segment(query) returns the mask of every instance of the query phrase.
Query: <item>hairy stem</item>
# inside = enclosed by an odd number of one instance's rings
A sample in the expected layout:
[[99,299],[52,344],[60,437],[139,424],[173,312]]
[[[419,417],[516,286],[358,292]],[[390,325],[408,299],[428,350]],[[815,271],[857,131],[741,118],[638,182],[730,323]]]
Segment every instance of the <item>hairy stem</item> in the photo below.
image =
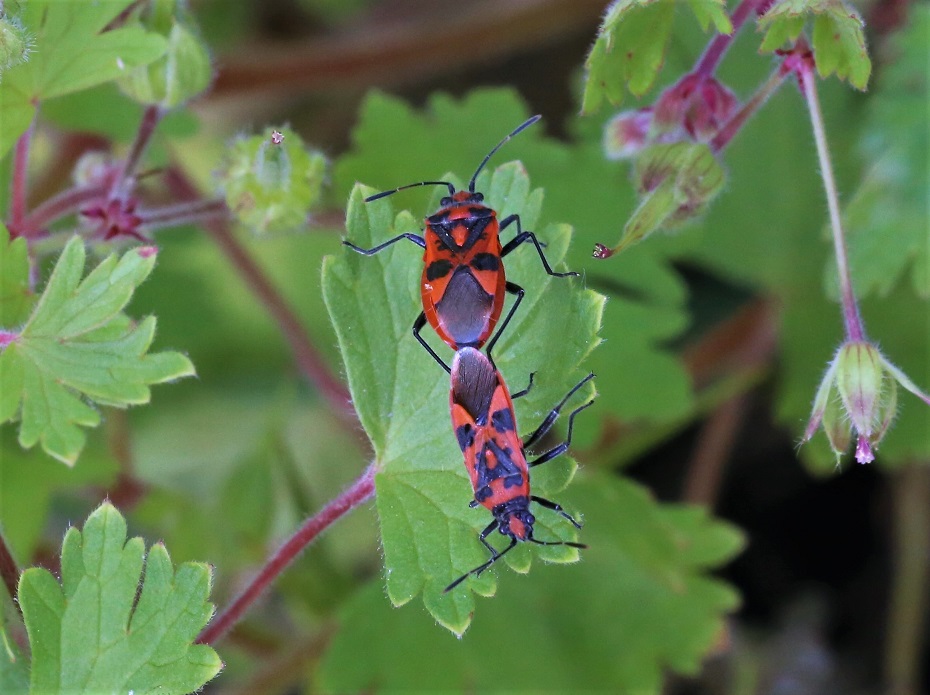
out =
[[[837,189],[828,149],[822,113],[817,92],[812,60],[800,60],[797,73],[798,79],[809,110],[828,207],[843,306],[843,315],[847,341],[864,341],[866,334],[852,286],[845,239],[841,220]],[[798,49],[805,48],[799,44]]]
[[719,34],[709,43],[692,73],[703,76],[708,76],[712,75],[737,35],[741,27],[753,12],[757,11],[761,13],[771,0],[742,0],[731,16],[732,30],[731,34]]
[[239,596],[206,627],[197,638],[196,642],[202,644],[214,644],[230,629],[235,625],[245,612],[298,555],[324,531],[346,513],[370,500],[374,494],[374,481],[375,467],[373,463],[347,490],[327,504],[320,512],[306,521],[269,559],[259,573]]
[[0,577],[10,596],[18,608],[19,604],[16,600],[17,594],[17,589],[20,572],[1,532],[0,534]]
[[229,214],[229,210],[224,200],[220,198],[198,200],[144,210],[138,212],[142,224],[149,229],[157,229],[204,221],[217,218],[226,218]]
[[100,186],[71,187],[48,199],[39,205],[23,219],[22,226],[26,236],[37,233],[62,217],[79,211],[83,206],[97,198],[100,198],[106,194],[106,190]]
[[775,70],[746,103],[721,128],[709,144],[712,151],[716,153],[722,151],[750,118],[785,81],[787,74],[780,68]]
[[120,194],[122,188],[133,175],[149,143],[154,132],[164,113],[161,107],[157,105],[149,105],[145,110],[134,141],[124,162],[119,176],[114,179],[110,193],[111,198]]
[[903,695],[920,691],[920,675],[927,624],[928,606],[928,590],[930,586],[930,469],[925,465],[913,464],[895,473],[892,482],[894,515],[893,530],[893,572],[884,660],[885,692],[889,695]]
[[21,235],[22,224],[26,214],[28,191],[28,168],[30,147],[35,128],[36,118],[35,116],[27,129],[19,138],[15,146],[13,162],[13,168],[10,186],[10,224],[16,235]]
[[[317,389],[349,431],[367,447],[367,441],[359,430],[357,416],[350,400],[350,394],[343,384],[332,374],[325,361],[304,331],[297,317],[263,271],[236,238],[226,220],[213,218],[205,221],[204,227],[227,256],[250,289],[262,303],[276,322],[292,350],[296,363],[305,376]],[[177,169],[170,169],[165,176],[169,186],[179,197],[189,199],[196,197],[196,187]]]

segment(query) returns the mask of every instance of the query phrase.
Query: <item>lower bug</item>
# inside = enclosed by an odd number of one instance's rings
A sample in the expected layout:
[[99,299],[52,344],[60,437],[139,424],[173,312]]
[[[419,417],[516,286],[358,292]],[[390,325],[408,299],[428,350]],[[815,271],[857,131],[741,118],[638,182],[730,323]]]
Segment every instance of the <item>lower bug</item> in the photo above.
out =
[[[528,388],[511,396],[500,373],[483,353],[473,348],[463,348],[456,353],[451,372],[450,408],[456,438],[463,453],[474,491],[471,507],[485,506],[495,518],[478,536],[491,555],[490,559],[452,582],[444,591],[450,591],[470,576],[478,576],[521,542],[526,541],[541,545],[565,545],[578,548],[587,547],[582,544],[564,541],[542,541],[533,537],[535,518],[528,507],[534,502],[561,515],[579,529],[581,525],[556,503],[530,493],[529,469],[558,457],[570,447],[574,417],[594,402],[590,401],[570,412],[566,440],[528,463],[524,451],[541,439],[553,425],[569,398],[595,376],[590,373],[572,388],[535,431],[522,440],[518,437],[512,399],[526,394],[532,386],[532,375]],[[502,552],[495,549],[486,539],[495,529],[509,539],[510,543]]]

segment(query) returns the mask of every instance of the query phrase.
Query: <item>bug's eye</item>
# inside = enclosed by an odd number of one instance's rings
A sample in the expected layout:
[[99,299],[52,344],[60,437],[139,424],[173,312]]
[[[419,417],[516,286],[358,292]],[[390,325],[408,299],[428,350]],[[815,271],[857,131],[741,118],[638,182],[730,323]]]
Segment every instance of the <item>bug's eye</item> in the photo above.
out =
[[484,198],[483,194],[479,192],[475,192],[471,197],[473,202],[479,202],[477,203],[483,202]]
[[450,197],[443,197],[440,201],[440,206],[443,207],[448,206],[452,204],[452,198]]

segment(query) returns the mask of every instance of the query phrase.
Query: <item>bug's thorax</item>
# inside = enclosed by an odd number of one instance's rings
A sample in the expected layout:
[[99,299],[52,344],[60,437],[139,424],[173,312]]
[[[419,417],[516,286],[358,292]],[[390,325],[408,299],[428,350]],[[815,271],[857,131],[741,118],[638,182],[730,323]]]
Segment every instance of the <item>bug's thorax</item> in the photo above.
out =
[[442,199],[440,210],[426,218],[426,232],[434,234],[436,238],[435,251],[450,254],[467,263],[472,251],[487,250],[487,245],[499,245],[497,238],[498,229],[495,210],[483,204],[483,194],[460,191],[453,195]]

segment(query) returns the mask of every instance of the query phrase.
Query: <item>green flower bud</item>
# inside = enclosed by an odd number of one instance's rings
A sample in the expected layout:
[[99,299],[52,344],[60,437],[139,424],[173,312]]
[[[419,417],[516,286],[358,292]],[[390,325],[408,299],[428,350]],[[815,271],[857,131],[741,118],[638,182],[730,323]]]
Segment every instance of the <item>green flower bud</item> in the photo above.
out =
[[310,210],[320,199],[326,172],[326,159],[321,153],[307,149],[295,132],[285,129],[277,130],[268,128],[263,135],[240,139],[231,146],[220,176],[228,207],[242,224],[258,232],[294,230],[305,225]]
[[836,384],[844,406],[853,426],[860,433],[870,437],[878,423],[881,407],[883,381],[882,358],[877,348],[867,342],[848,342],[842,346],[837,354]]
[[176,107],[196,96],[209,86],[212,75],[209,53],[204,43],[199,37],[192,20],[180,0],[152,0],[142,18],[142,23],[147,29],[161,34],[167,39],[167,49],[162,57],[148,65],[135,69],[117,82],[122,91],[134,100],[146,104],[156,104],[167,109]]
[[16,18],[12,19],[5,16],[0,16],[0,79],[5,70],[26,61],[31,47],[31,38]]
[[634,178],[641,196],[640,204],[628,220],[617,245],[608,249],[602,244],[596,245],[593,258],[606,258],[643,239],[661,228],[669,228],[698,215],[723,188],[725,181],[724,170],[708,146],[689,142],[670,143],[647,146],[636,159]]
[[855,456],[860,463],[868,463],[874,460],[874,450],[887,432],[897,408],[897,386],[902,386],[930,406],[930,397],[922,392],[901,370],[887,360],[872,343],[863,340],[847,342],[840,346],[821,383],[814,401],[813,410],[802,440],[808,441],[822,424],[832,448],[838,459],[848,448],[854,435],[856,439]]

